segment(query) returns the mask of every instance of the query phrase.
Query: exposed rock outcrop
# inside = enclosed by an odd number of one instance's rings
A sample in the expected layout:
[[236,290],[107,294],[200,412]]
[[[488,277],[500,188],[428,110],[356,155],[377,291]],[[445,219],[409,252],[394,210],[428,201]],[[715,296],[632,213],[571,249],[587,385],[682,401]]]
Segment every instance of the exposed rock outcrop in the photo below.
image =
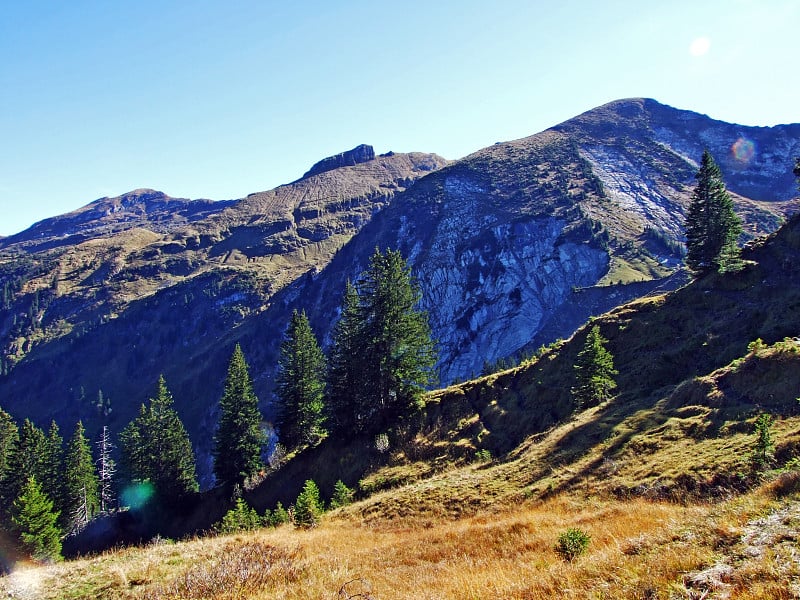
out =
[[351,150],[340,153],[322,160],[313,165],[310,170],[303,175],[303,179],[328,171],[342,167],[350,166],[374,160],[375,154],[373,147],[365,144],[360,144]]

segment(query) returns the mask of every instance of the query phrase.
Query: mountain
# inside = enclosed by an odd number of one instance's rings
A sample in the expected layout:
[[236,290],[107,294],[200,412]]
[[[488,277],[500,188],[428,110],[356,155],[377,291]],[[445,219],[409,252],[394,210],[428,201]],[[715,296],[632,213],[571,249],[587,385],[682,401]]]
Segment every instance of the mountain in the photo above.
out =
[[[302,306],[314,306],[319,330],[334,319],[343,280],[357,276],[374,246],[400,248],[408,257],[423,288],[423,304],[430,314],[434,336],[441,343],[443,384],[480,373],[484,365],[569,335],[587,318],[659,286],[674,286],[685,280],[674,274],[681,264],[684,215],[704,147],[718,157],[749,238],[774,230],[785,216],[799,207],[790,159],[800,151],[800,125],[754,128],[723,123],[695,113],[673,109],[648,99],[613,102],[534,136],[485,148],[428,176],[384,210],[338,256],[314,284],[302,293]],[[740,158],[732,151],[742,139],[753,152]]]
[[[652,294],[616,308],[580,328],[569,339],[551,345],[517,367],[431,392],[425,398],[424,407],[387,430],[391,452],[381,454],[370,436],[330,439],[296,456],[248,495],[248,501],[261,510],[293,499],[309,476],[324,490],[331,490],[338,478],[370,498],[358,508],[361,520],[389,515],[464,516],[497,504],[516,504],[524,498],[542,500],[560,492],[588,490],[595,496],[687,499],[726,496],[756,483],[748,479],[753,419],[762,412],[782,416],[776,453],[784,463],[800,452],[798,392],[800,388],[800,243],[800,215],[795,215],[780,230],[747,249],[743,256],[748,262],[742,272],[705,276],[671,292]],[[618,368],[616,397],[597,406],[577,407],[571,392],[575,380],[574,365],[590,328],[597,325]],[[497,458],[493,467],[466,472],[453,467],[466,465],[480,457],[479,450]]]
[[92,432],[105,421],[118,431],[153,390],[159,374],[163,372],[200,456],[207,458],[226,363],[235,342],[243,345],[264,410],[271,416],[272,375],[281,337],[293,307],[307,310],[318,335],[326,343],[346,279],[358,276],[376,246],[402,249],[419,280],[441,354],[441,379],[444,384],[480,373],[485,365],[570,335],[586,318],[658,288],[669,289],[686,281],[681,269],[683,218],[702,151],[706,146],[719,161],[749,239],[773,230],[798,207],[790,160],[800,152],[800,124],[758,128],[725,123],[642,99],[612,102],[533,136],[491,146],[452,163],[430,154],[375,154],[365,145],[320,162],[297,182],[231,202],[183,201],[142,190],[114,199],[102,199],[75,213],[44,222],[0,242],[0,282],[4,293],[0,325],[0,404],[17,416],[31,416],[42,424],[54,416],[65,428],[81,417]]
[[29,416],[42,423],[54,418],[65,424],[82,418],[91,431],[103,421],[118,431],[154,389],[151,374],[164,373],[190,430],[198,438],[213,425],[212,404],[221,392],[221,374],[243,321],[265,311],[275,293],[303,275],[321,270],[341,247],[397,194],[447,162],[434,154],[389,154],[305,177],[299,181],[234,201],[220,202],[177,200],[151,190],[138,190],[116,198],[102,198],[73,213],[46,220],[14,236],[0,240],[0,285],[3,291],[0,319],[0,405],[16,415]]
[[[752,471],[753,421],[764,412],[775,416],[775,454],[780,467],[800,454],[800,409],[797,402],[800,376],[800,291],[795,284],[800,273],[800,215],[794,216],[775,233],[746,249],[742,271],[696,279],[676,291],[652,294],[616,308],[580,328],[569,339],[550,345],[517,367],[430,392],[419,407],[386,426],[386,445],[379,449],[372,434],[337,435],[299,450],[243,497],[261,513],[280,502],[290,506],[308,479],[313,479],[328,498],[338,479],[355,490],[360,501],[347,511],[344,522],[357,529],[367,526],[408,528],[408,524],[462,521],[484,511],[519,511],[525,503],[568,502],[582,512],[588,503],[614,498],[625,515],[640,510],[636,499],[671,500],[673,506],[730,499],[760,484],[762,475]],[[165,519],[124,516],[103,524],[72,542],[102,549],[106,544],[207,530],[231,504],[223,489],[217,488],[183,505],[181,513]],[[594,325],[600,329],[618,370],[616,394],[611,400],[594,406],[577,406],[572,394],[575,361]],[[769,492],[787,494],[800,489],[800,476],[796,471]]]
[[169,233],[188,223],[200,220],[222,210],[234,203],[230,201],[193,200],[172,198],[158,191],[149,189],[138,189],[123,195],[112,198],[104,197],[70,213],[38,222],[23,232],[0,240],[0,248],[18,248],[30,253],[66,246],[75,246],[90,239],[108,238],[127,230],[142,228],[157,233]]

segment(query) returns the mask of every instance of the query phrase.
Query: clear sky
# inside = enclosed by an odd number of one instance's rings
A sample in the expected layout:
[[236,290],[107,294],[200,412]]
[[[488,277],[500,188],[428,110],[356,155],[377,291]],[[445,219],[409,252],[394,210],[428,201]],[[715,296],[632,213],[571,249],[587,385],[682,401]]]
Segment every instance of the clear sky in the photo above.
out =
[[95,199],[149,186],[176,197],[234,199],[297,179],[317,160],[366,142],[379,151],[425,151],[456,159],[493,143],[528,136],[606,102],[625,97],[649,97],[673,106],[745,125],[770,125],[800,121],[800,80],[797,69],[800,29],[800,0],[560,0],[405,0],[191,1],[149,0],[6,0],[0,3],[0,236],[15,233],[44,218],[73,210]]

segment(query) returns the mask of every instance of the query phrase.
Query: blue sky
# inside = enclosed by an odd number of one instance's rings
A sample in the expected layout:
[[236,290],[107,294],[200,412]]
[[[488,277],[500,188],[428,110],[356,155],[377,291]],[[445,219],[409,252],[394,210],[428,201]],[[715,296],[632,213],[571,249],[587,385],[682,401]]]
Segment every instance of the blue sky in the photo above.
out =
[[425,151],[456,159],[493,143],[530,135],[603,103],[620,98],[642,96],[748,126],[800,122],[797,53],[800,30],[800,3],[796,0],[611,1],[463,0],[380,2],[365,0],[274,2],[267,0],[194,1],[8,1],[0,7],[0,236],[15,233],[41,219],[73,210],[101,196],[114,196],[139,187],[155,188],[175,197],[233,199],[295,180],[318,159],[367,142],[378,151]]

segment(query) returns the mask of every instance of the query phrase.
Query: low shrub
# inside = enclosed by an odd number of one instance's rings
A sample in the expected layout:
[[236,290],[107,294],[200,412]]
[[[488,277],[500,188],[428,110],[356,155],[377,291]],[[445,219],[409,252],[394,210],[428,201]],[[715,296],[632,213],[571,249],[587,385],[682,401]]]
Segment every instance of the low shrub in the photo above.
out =
[[559,535],[555,550],[564,560],[571,561],[585,553],[589,545],[591,538],[589,534],[578,528],[570,528]]

